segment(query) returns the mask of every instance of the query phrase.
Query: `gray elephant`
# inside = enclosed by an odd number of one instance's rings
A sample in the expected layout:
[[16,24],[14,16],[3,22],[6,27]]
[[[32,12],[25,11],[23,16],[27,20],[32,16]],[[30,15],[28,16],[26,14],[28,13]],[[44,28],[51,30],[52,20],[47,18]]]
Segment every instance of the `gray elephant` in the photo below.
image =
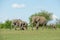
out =
[[27,25],[29,25],[24,21],[23,21],[20,19],[14,19],[12,22],[12,24],[15,28],[16,31],[17,27],[21,28],[19,29],[22,30],[27,29]]
[[57,28],[55,24],[50,24],[50,27],[56,29]]
[[[31,25],[36,27],[36,28],[37,30],[39,26],[46,26],[47,22],[46,18],[42,16],[33,16],[32,19],[32,24],[34,25]],[[33,30],[33,27],[32,28]]]

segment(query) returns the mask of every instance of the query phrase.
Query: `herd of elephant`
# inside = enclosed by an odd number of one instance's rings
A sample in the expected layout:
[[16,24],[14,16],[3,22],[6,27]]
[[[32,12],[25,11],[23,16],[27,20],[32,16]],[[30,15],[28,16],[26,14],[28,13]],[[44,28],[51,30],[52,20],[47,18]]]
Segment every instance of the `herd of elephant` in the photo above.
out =
[[[40,25],[41,26],[44,28],[44,26],[47,26],[47,21],[45,17],[41,16],[33,16],[31,21],[32,27],[32,31],[34,26],[37,30],[38,29]],[[13,21],[12,19],[12,24],[14,27],[16,31],[18,26],[20,30],[24,30],[28,28],[28,23],[24,21],[23,21],[20,19],[14,19]],[[51,25],[51,27],[56,29],[56,26],[55,25]]]

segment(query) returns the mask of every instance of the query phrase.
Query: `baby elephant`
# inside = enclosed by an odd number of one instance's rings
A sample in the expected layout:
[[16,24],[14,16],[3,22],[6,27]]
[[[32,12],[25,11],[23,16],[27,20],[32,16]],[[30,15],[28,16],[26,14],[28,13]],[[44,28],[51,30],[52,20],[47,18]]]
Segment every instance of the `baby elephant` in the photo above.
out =
[[56,29],[56,25],[54,24],[50,24],[50,27]]

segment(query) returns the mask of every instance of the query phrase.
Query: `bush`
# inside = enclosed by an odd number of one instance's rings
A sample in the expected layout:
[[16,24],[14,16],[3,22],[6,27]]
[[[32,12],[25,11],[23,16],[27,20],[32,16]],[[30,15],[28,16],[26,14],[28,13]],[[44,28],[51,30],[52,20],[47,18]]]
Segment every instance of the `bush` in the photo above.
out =
[[5,23],[5,28],[7,28],[11,29],[11,22],[12,21],[9,20],[5,21],[4,25]]
[[4,28],[4,24],[2,23],[0,23],[0,27],[1,29]]
[[3,28],[8,29],[6,28],[11,29],[11,21],[10,20],[6,20],[4,23],[0,23],[0,28]]
[[56,24],[57,28],[60,28],[60,24]]

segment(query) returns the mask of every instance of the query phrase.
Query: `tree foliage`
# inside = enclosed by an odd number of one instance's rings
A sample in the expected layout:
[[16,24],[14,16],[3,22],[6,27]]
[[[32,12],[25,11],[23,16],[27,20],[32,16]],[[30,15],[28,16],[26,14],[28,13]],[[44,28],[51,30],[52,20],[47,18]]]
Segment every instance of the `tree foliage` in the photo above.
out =
[[6,20],[4,23],[0,23],[0,28],[7,28],[11,29],[11,21],[10,20]]
[[4,25],[5,23],[5,28],[7,28],[11,29],[11,22],[12,21],[9,20],[5,21]]
[[4,28],[4,24],[2,23],[0,23],[0,28]]

